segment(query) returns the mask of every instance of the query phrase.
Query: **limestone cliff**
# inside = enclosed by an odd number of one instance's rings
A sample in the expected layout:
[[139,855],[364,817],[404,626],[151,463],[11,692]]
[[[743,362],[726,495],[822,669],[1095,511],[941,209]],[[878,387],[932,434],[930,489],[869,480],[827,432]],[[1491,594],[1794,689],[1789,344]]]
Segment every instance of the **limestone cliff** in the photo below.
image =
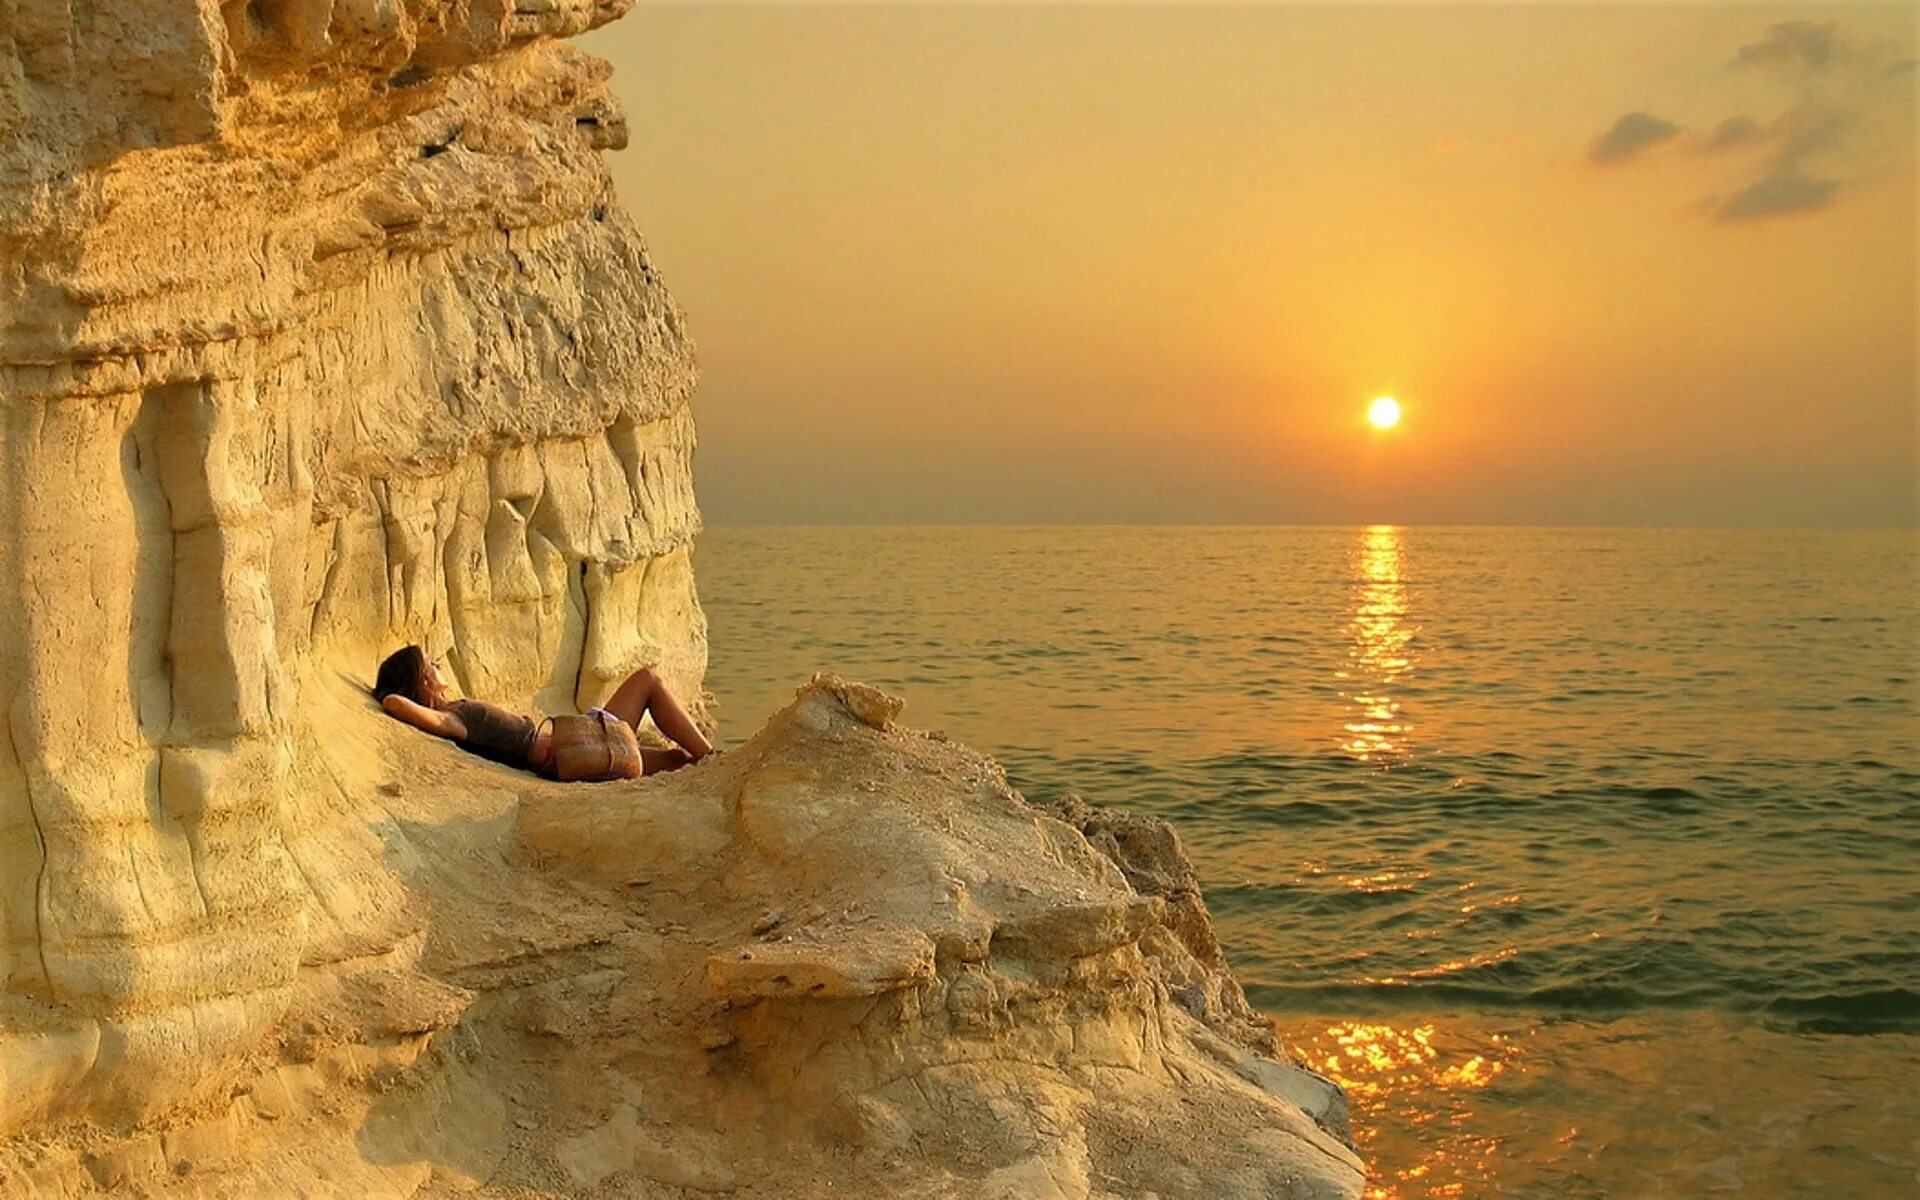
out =
[[0,0],[0,810],[0,1195],[73,1194],[120,1185],[151,1193],[373,1195],[480,1186],[506,1194],[805,1195],[856,1188],[958,1195],[1352,1195],[1360,1185],[1335,1090],[1285,1065],[1228,974],[1171,833],[1071,804],[1045,815],[1011,793],[988,759],[891,726],[894,702],[854,685],[817,683],[747,746],[675,776],[583,790],[512,775],[387,721],[364,693],[377,655],[410,640],[444,654],[465,693],[556,711],[595,702],[628,669],[654,664],[683,695],[699,697],[707,643],[691,570],[694,355],[680,315],[611,194],[600,154],[626,140],[603,65],[560,40],[623,13],[625,0]]
[[625,139],[602,64],[553,39],[617,15],[622,4],[259,0],[243,4],[19,0],[0,10],[0,671],[8,736],[0,741],[1,1131],[69,1113],[154,1113],[222,1079],[284,1012],[297,971],[388,950],[420,927],[355,796],[330,777],[303,694],[330,671],[364,672],[380,651],[413,639],[444,652],[468,693],[561,709],[600,698],[614,677],[649,662],[694,696],[704,671],[704,630],[687,555],[699,522],[690,484],[692,345],[634,230],[614,203],[599,152]]

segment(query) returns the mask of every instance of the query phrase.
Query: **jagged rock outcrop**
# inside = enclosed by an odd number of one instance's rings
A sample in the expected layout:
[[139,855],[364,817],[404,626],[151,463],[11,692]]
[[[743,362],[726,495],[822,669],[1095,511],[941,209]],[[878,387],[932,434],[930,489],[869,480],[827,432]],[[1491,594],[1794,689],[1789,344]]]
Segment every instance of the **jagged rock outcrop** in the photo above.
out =
[[[994,762],[948,740],[891,725],[881,693],[829,677],[814,681],[747,744],[679,773],[583,790],[512,774],[385,720],[345,686],[319,698],[341,735],[328,749],[341,770],[381,774],[391,863],[423,907],[427,936],[408,961],[303,972],[278,1037],[223,1096],[130,1131],[16,1146],[7,1178],[62,1195],[112,1181],[167,1195],[405,1194],[427,1185],[509,1195],[907,1195],[937,1197],[1357,1197],[1364,1176],[1338,1131],[1344,1110],[1332,1084],[1267,1055],[1228,973],[1170,945],[1192,921],[1164,896],[1142,892],[1078,830],[1019,797]],[[1155,859],[1174,878],[1187,870],[1161,825]],[[1179,993],[1199,983],[1222,1009],[1198,1016]]]
[[596,702],[628,669],[653,664],[685,696],[700,697],[707,642],[693,579],[693,354],[681,317],[612,196],[600,155],[626,138],[602,65],[558,40],[621,14],[625,0],[134,0],[16,0],[0,8],[0,820],[0,1196],[87,1194],[397,1196],[477,1188],[509,1195],[1357,1195],[1338,1090],[1288,1065],[1226,971],[1186,860],[1166,827],[1066,801],[1049,814],[1014,795],[990,759],[892,724],[899,702],[862,686],[819,679],[747,745],[680,773],[627,784],[568,788],[505,771],[385,719],[364,690],[379,653],[410,640],[442,653],[466,693],[556,711]]

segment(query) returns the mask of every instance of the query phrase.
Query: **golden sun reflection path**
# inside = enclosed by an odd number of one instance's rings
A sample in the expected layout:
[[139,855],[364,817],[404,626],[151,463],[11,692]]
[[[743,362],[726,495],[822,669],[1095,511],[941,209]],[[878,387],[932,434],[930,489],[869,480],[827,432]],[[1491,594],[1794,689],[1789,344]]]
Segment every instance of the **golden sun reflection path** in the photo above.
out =
[[1512,1065],[1519,1048],[1513,1037],[1490,1033],[1475,1046],[1442,1031],[1433,1021],[1418,1020],[1411,1023],[1341,1022],[1285,1030],[1290,1046],[1313,1069],[1340,1084],[1346,1092],[1358,1149],[1376,1171],[1365,1194],[1368,1200],[1476,1196],[1500,1175],[1498,1155],[1503,1140],[1479,1129],[1476,1094],[1487,1088]]
[[1415,668],[1414,640],[1417,629],[1409,623],[1402,530],[1394,526],[1375,525],[1363,529],[1350,559],[1353,584],[1348,632],[1351,642],[1346,666],[1337,673],[1342,697],[1352,707],[1343,729],[1342,749],[1363,762],[1404,758],[1409,753],[1412,725],[1404,718],[1398,696],[1400,681]]
[[[1500,1033],[1474,1040],[1456,1037],[1429,1019],[1393,1022],[1340,1021],[1287,1030],[1289,1043],[1308,1065],[1340,1084],[1347,1093],[1358,1147],[1378,1171],[1365,1194],[1370,1200],[1476,1196],[1497,1176],[1500,1138],[1482,1130],[1477,1095],[1510,1067],[1520,1046]],[[1417,667],[1416,627],[1410,617],[1404,537],[1399,527],[1382,525],[1363,528],[1349,553],[1348,645],[1345,663],[1336,675],[1346,710],[1340,748],[1357,761],[1391,768],[1411,757],[1413,725],[1402,710],[1408,677]],[[1511,956],[1516,950],[1508,946],[1493,954],[1435,965],[1365,982],[1403,986],[1422,978],[1444,976]],[[1395,868],[1347,880],[1360,891],[1412,890],[1428,873]]]

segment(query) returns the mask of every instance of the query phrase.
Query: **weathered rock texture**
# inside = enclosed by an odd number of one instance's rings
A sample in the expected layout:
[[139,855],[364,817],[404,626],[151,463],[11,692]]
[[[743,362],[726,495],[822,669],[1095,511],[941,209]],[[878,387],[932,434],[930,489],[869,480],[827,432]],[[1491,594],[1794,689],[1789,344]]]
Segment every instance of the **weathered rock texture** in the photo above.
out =
[[1360,1182],[1336,1090],[1286,1065],[1224,967],[1189,869],[1166,828],[1064,802],[1057,819],[1025,804],[987,759],[890,724],[898,702],[858,686],[820,681],[742,749],[668,777],[583,790],[510,774],[385,719],[364,692],[378,655],[409,640],[444,654],[466,693],[556,711],[596,702],[628,669],[654,664],[682,695],[700,697],[706,634],[692,579],[692,352],[679,315],[611,194],[599,154],[626,136],[601,64],[556,40],[620,14],[624,0],[0,1],[0,937],[0,1196],[123,1188],[150,1194],[372,1196],[479,1187],[504,1194],[1356,1195]]
[[690,485],[692,354],[680,317],[611,195],[599,151],[625,139],[600,63],[553,39],[618,13],[620,4],[268,0],[130,5],[119,0],[16,0],[0,9],[0,671],[7,737],[0,740],[0,1131],[70,1114],[142,1117],[221,1084],[287,1010],[298,972],[389,951],[421,926],[355,796],[332,777],[305,693],[341,663],[363,677],[379,652],[412,639],[444,652],[469,693],[558,709],[599,699],[621,673],[649,663],[698,696],[706,645],[687,554],[699,521]]

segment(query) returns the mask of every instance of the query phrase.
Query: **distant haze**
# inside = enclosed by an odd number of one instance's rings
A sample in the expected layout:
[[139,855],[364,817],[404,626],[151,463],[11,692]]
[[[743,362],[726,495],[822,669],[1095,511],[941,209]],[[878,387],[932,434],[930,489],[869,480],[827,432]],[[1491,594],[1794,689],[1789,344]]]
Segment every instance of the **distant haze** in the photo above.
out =
[[[1915,517],[1915,39],[1912,7],[1478,6],[665,7],[646,4],[582,44],[613,63],[633,142],[611,160],[620,194],[688,315],[701,355],[699,490],[716,522],[1189,522],[1910,525]],[[1394,394],[1406,416],[1390,434],[1366,426],[1367,401]]]

